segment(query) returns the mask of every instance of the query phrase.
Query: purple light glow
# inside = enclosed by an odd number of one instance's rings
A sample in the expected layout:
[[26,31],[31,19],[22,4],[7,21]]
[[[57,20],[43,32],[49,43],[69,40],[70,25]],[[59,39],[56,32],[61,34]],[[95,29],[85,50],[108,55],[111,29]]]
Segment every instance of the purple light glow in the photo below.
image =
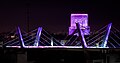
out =
[[34,46],[39,46],[39,43],[42,30],[42,27],[39,27],[37,33],[35,41]]
[[85,41],[84,35],[82,30],[80,30],[80,32],[82,37],[83,43],[84,41],[84,45],[87,49],[86,39]]
[[87,46],[84,36],[83,32],[80,27],[80,25],[81,24],[77,23],[76,24],[78,31],[78,33],[81,38],[79,39],[81,39],[81,43],[83,47],[83,48],[87,48]]
[[84,35],[89,35],[90,29],[89,30],[90,27],[88,25],[88,14],[71,14],[71,26],[69,28],[69,35],[71,35],[77,27],[76,28],[76,23],[79,23],[80,25],[80,29],[82,29]]
[[24,43],[21,32],[20,28],[18,26],[18,32],[20,39],[22,43],[22,47],[26,46],[24,44]]
[[111,29],[112,23],[108,24],[108,26],[106,30],[107,30],[106,35],[105,33],[105,37],[103,41],[102,46],[103,47],[105,48],[107,44],[109,34]]

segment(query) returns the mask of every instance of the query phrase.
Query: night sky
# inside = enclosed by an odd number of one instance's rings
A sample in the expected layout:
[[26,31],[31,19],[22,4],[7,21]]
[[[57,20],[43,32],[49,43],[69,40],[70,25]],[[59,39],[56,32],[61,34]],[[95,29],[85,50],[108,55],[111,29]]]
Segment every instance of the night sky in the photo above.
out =
[[42,0],[38,1],[32,0],[23,0],[25,1],[19,0],[8,0],[10,1],[4,0],[4,1],[0,1],[0,32],[6,32],[11,31],[16,28],[14,27],[20,26],[21,29],[27,31],[28,31],[28,19],[29,21],[29,31],[34,29],[40,26],[49,31],[53,33],[54,32],[67,32],[70,25],[70,14],[73,13],[87,13],[89,17],[89,26],[91,27],[91,31],[96,30],[107,24],[111,22],[113,23],[114,27],[120,28],[119,24],[120,14],[120,5],[118,1],[112,0],[105,0],[107,1],[101,0],[67,0]]

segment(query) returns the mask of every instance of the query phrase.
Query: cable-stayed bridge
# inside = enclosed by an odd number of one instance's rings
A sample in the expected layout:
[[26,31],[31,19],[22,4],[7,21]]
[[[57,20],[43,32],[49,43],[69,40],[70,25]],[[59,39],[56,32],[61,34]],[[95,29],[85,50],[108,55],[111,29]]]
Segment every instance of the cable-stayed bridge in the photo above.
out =
[[[10,39],[6,39],[3,43],[3,45],[2,43],[3,47],[8,48],[120,48],[120,31],[113,26],[112,27],[112,23],[110,23],[104,26],[98,30],[96,31],[92,34],[87,36],[83,35],[83,33],[81,29],[78,27],[80,27],[79,25],[81,24],[77,23],[76,22],[77,29],[70,35],[66,35],[66,37],[65,38],[60,40],[61,39],[58,39],[51,34],[46,31],[46,30],[41,27],[38,27],[38,28],[27,33],[20,29],[20,27],[18,27],[14,30],[8,34],[9,37],[12,32],[14,36],[10,36],[12,37]],[[73,35],[76,33],[78,33],[78,35]]]

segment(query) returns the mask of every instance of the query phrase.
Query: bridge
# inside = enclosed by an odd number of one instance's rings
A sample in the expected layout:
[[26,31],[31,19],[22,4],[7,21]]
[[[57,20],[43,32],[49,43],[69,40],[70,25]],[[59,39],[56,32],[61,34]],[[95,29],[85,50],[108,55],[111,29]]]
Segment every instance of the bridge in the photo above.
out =
[[[114,23],[109,23],[105,25],[99,29],[92,33],[89,33],[89,27],[87,26],[81,26],[81,22],[80,24],[79,21],[76,21],[74,24],[74,26],[71,25],[70,29],[69,27],[69,34],[66,34],[62,36],[57,35],[49,33],[49,32],[42,27],[38,27],[38,28],[31,31],[30,32],[26,32],[19,27],[16,28],[6,35],[8,37],[1,42],[0,43],[0,48],[1,46],[0,53],[1,53],[0,57],[2,58],[2,52],[5,58],[6,56],[5,60],[8,56],[9,57],[17,56],[18,60],[20,55],[21,57],[22,55],[23,59],[28,59],[23,61],[30,61],[34,60],[39,63],[39,62],[48,60],[50,62],[58,61],[65,62],[63,61],[68,61],[68,59],[74,62],[76,62],[85,60],[89,61],[88,60],[102,59],[101,62],[102,63],[106,63],[108,55],[111,58],[115,58],[115,55],[119,61],[120,43],[120,31],[115,26],[114,28]],[[53,58],[50,57],[54,57],[55,60],[53,60]],[[39,59],[37,58],[41,58],[41,60]],[[84,61],[84,63],[88,63],[86,62]],[[11,63],[15,63],[17,62],[13,62]],[[113,55],[113,56],[111,55],[112,53]],[[8,62],[10,62],[9,59]],[[92,62],[95,63],[95,61]],[[74,57],[75,59],[72,58]],[[81,59],[83,60],[78,60]],[[87,15],[86,13],[85,15]],[[68,57],[70,58],[67,58]],[[18,61],[19,63],[19,60]]]
[[25,32],[25,31],[20,29],[20,27],[18,27],[10,32],[10,33],[6,35],[11,37],[4,39],[4,41],[0,44],[5,48],[120,48],[120,31],[116,28],[114,27],[112,23],[109,23],[105,25],[96,31],[92,33],[90,33],[90,27],[88,25],[88,14],[71,14],[71,26],[69,28],[69,34],[67,34],[63,37],[58,36],[58,38],[56,37],[52,34],[51,34],[42,27],[38,27],[38,28],[33,30],[29,32]]
[[[116,29],[113,25],[112,27],[112,23],[108,23],[110,24],[106,25],[92,34],[88,36],[84,36],[82,33],[82,32],[79,28],[74,31],[79,33],[79,36],[75,35],[73,35],[74,33],[71,35],[65,35],[67,36],[63,39],[59,40],[57,39],[49,33],[44,29],[42,27],[38,27],[38,29],[33,30],[27,33],[22,31],[21,31],[19,27],[17,27],[17,29],[7,35],[10,36],[9,34],[13,33],[15,34],[11,35],[10,39],[5,39],[4,43],[3,44],[2,43],[3,47],[8,48],[120,48],[120,42],[119,44],[120,37],[120,33],[118,29]],[[76,23],[78,27],[80,26],[78,25],[80,24]]]

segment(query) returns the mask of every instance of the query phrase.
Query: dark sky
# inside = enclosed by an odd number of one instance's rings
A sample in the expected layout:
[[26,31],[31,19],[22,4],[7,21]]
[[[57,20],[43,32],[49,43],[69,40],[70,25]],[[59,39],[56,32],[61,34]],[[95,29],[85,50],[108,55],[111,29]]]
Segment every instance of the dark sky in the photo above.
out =
[[[25,1],[19,0],[8,0],[10,1],[5,0],[4,1],[0,1],[0,32],[4,32],[11,31],[16,28],[14,27],[20,26],[21,29],[27,31],[28,29],[28,22],[27,24],[28,17],[29,15],[29,30],[32,30],[40,26],[41,26],[45,29],[46,29],[51,32],[67,32],[70,25],[70,14],[73,13],[87,13],[89,17],[89,26],[91,27],[91,31],[98,29],[103,26],[111,22],[112,22],[115,27],[120,28],[119,24],[120,12],[120,5],[118,1],[112,0],[105,0],[107,1],[101,0],[67,0],[42,0],[38,1],[32,0],[23,0]],[[27,15],[27,9],[29,9],[29,13]]]

